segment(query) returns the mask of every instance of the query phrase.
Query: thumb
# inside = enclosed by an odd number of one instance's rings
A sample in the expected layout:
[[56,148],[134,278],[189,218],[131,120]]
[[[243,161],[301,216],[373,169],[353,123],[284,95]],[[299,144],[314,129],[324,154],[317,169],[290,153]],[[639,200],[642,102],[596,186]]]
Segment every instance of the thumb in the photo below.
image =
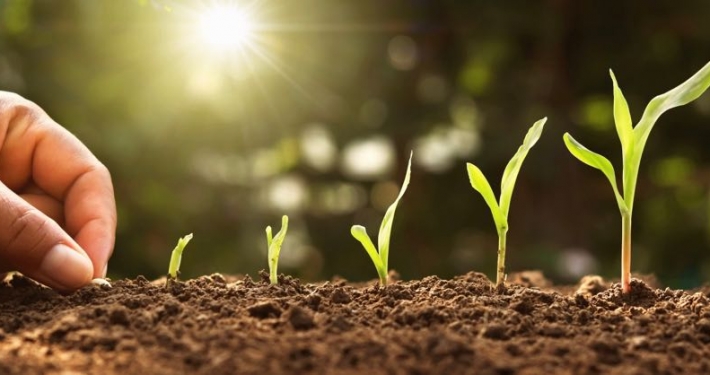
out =
[[53,220],[15,194],[8,188],[0,182],[0,264],[5,268],[16,270],[31,278],[60,291],[69,291],[77,289],[87,284],[91,281],[93,273],[92,263],[88,256],[64,230]]

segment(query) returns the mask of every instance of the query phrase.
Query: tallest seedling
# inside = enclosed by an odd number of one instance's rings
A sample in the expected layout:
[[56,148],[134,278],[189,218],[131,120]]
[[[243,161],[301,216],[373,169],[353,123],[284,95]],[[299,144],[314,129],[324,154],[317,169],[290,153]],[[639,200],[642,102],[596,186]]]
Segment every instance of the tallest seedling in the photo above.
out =
[[623,197],[619,191],[613,166],[606,158],[589,150],[583,146],[567,133],[563,136],[564,142],[571,153],[582,162],[603,172],[611,184],[622,219],[622,241],[621,280],[623,292],[628,294],[630,287],[631,235],[633,206],[639,166],[643,151],[650,132],[658,118],[669,109],[687,104],[698,98],[710,85],[710,62],[689,79],[677,87],[652,99],[647,106],[639,122],[633,128],[630,112],[626,101],[611,70],[610,73],[613,84],[614,101],[613,110],[617,133],[621,142],[623,161]]

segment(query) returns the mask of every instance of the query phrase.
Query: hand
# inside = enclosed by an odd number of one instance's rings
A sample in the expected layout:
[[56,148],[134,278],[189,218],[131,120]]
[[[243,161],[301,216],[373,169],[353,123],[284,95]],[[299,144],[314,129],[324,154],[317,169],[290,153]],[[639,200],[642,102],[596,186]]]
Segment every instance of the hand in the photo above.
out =
[[61,291],[75,290],[89,283],[93,278],[105,277],[107,263],[115,245],[116,211],[111,177],[107,169],[75,136],[55,122],[37,105],[15,94],[0,91],[0,272],[15,270],[44,284]]

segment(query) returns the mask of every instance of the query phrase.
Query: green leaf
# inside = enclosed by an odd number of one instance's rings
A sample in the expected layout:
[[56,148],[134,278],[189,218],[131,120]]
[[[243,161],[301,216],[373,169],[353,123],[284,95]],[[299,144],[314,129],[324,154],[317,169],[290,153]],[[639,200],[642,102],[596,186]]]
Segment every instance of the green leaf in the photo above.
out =
[[613,83],[614,105],[613,110],[616,130],[622,147],[623,165],[623,195],[626,208],[629,212],[633,206],[633,200],[635,188],[635,176],[633,164],[633,160],[636,147],[635,143],[633,124],[627,102],[619,86],[613,71],[610,68],[609,72]]
[[633,208],[635,190],[640,162],[645,145],[651,130],[661,115],[670,109],[690,103],[704,93],[710,86],[710,63],[708,63],[691,77],[680,85],[671,90],[652,99],[646,107],[641,119],[633,130],[633,150],[627,151],[624,162],[624,195],[629,211]]
[[501,194],[499,202],[499,207],[501,212],[504,217],[508,218],[509,209],[513,191],[516,180],[523,162],[531,148],[536,144],[540,137],[547,119],[546,117],[537,121],[533,125],[528,131],[523,143],[509,162],[506,167],[503,174],[501,186]]
[[707,90],[710,85],[710,62],[699,71],[683,83],[675,88],[652,99],[647,106],[639,123],[634,130],[634,137],[638,147],[637,154],[642,151],[649,134],[655,123],[664,112],[675,107],[684,105],[696,99]]
[[622,148],[622,152],[625,156],[629,147],[633,141],[633,126],[631,117],[627,102],[619,86],[613,72],[610,68],[609,72],[613,83],[614,103],[613,108],[615,124],[618,136],[621,142]]
[[379,255],[372,241],[367,233],[366,228],[360,225],[353,225],[351,228],[351,233],[353,237],[361,243],[366,251],[370,257],[380,277],[384,270],[385,276],[387,272],[384,268]]
[[570,152],[579,160],[588,165],[601,171],[606,176],[612,187],[619,207],[622,212],[627,210],[626,205],[618,190],[614,168],[608,159],[601,155],[589,150],[574,139],[569,133],[565,133],[563,137],[565,144]]
[[404,180],[398,196],[392,204],[388,208],[384,216],[379,230],[378,241],[379,254],[383,268],[387,271],[388,267],[388,258],[390,243],[391,232],[396,209],[399,202],[403,196],[410,182],[411,167],[413,152],[410,152],[410,155]]
[[267,244],[267,248],[270,247],[273,239],[271,226],[267,226],[265,231],[266,233]]
[[277,277],[278,275],[278,261],[282,245],[285,239],[288,228],[288,215],[282,215],[282,226],[279,232],[271,240],[271,228],[270,226],[266,228],[268,247],[268,259],[270,271],[270,282],[275,285],[278,281]]
[[171,253],[171,257],[169,265],[169,269],[168,273],[170,277],[176,279],[180,268],[182,255],[184,249],[193,237],[193,233],[191,233],[179,239],[176,246]]
[[[284,215],[282,217],[282,226],[280,230],[273,238],[268,245],[268,254],[269,258],[273,260],[278,261],[279,254],[287,232],[288,228],[288,216]],[[267,241],[271,231],[271,227],[267,227]]]
[[505,217],[499,207],[493,192],[488,181],[478,167],[471,163],[467,163],[467,170],[471,186],[480,193],[489,207],[491,212],[497,229],[499,233],[507,229],[508,226],[506,216]]

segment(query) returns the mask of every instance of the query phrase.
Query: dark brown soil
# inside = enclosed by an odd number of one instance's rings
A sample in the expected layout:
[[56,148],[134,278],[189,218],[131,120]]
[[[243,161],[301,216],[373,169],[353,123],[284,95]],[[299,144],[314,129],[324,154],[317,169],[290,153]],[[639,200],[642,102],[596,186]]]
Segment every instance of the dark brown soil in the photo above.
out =
[[286,276],[277,287],[247,277],[236,280],[214,275],[173,285],[170,289],[142,278],[115,281],[112,288],[92,286],[63,297],[18,275],[0,285],[0,374],[468,374],[710,374],[710,306],[706,293],[655,289],[635,280],[632,295],[622,297],[618,284],[609,288],[600,279],[588,278],[576,292],[573,288],[565,294],[548,289],[540,280],[522,274],[510,279],[529,286],[516,285],[495,289],[482,274],[470,273],[449,281],[430,276],[420,281],[397,282],[385,288],[334,281],[321,284],[303,284]]

